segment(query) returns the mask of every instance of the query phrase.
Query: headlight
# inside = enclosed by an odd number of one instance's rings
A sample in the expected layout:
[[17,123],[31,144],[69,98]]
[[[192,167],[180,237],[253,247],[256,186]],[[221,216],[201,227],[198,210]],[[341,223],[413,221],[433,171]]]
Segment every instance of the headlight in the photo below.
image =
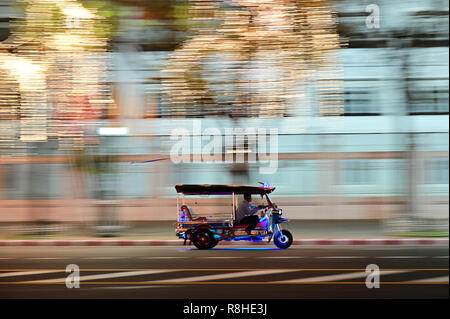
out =
[[282,213],[282,209],[278,208],[273,208],[272,213],[277,213],[281,215]]

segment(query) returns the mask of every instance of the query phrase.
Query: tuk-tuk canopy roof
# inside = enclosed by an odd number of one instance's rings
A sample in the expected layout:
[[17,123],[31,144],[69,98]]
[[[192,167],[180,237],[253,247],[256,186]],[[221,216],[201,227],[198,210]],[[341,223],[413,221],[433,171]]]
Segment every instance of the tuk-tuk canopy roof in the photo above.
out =
[[183,193],[187,195],[231,195],[232,193],[239,194],[249,193],[254,194],[258,194],[262,195],[272,193],[275,189],[275,187],[252,186],[230,185],[207,185],[185,184],[177,184],[175,186],[177,193]]

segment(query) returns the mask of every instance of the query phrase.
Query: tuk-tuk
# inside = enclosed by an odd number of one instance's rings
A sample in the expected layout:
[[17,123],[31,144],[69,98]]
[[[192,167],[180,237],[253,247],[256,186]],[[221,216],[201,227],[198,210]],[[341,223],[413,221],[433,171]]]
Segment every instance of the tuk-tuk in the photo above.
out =
[[[287,230],[281,229],[281,224],[290,220],[281,217],[283,212],[270,199],[268,195],[273,192],[276,188],[261,183],[262,186],[219,185],[198,185],[178,184],[174,186],[177,192],[177,223],[176,234],[180,239],[184,239],[184,245],[189,239],[189,244],[193,243],[199,249],[209,249],[214,247],[221,241],[261,241],[267,237],[269,243],[273,239],[276,246],[281,249],[285,249],[291,246],[293,239],[292,234]],[[217,195],[231,196],[232,200],[231,208],[227,213],[215,214],[195,214],[192,208],[186,205],[186,195],[202,196]],[[261,200],[267,203],[264,205],[260,205],[260,209],[259,221],[254,229],[250,233],[246,232],[247,224],[240,224],[236,219],[236,210],[238,206],[238,195],[246,194],[261,195]]]

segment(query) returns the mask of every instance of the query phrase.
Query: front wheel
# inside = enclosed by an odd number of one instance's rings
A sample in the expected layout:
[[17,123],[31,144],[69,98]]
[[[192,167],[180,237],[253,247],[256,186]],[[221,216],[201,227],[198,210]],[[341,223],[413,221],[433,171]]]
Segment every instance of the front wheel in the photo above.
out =
[[274,242],[277,247],[281,249],[285,249],[289,248],[292,244],[293,240],[293,236],[292,235],[289,231],[285,230],[281,230],[276,233],[274,237]]

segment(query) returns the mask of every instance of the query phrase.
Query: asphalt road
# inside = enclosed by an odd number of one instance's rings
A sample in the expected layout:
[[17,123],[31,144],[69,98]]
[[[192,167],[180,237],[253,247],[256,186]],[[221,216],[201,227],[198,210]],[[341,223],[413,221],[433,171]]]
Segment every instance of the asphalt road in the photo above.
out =
[[[153,247],[0,247],[0,299],[11,298],[202,298],[275,298],[448,298],[448,245],[442,246],[294,246],[286,250],[264,247],[241,247],[219,246],[214,250],[200,251],[192,247],[173,246]],[[366,267],[370,264],[376,264],[381,271],[380,288],[366,288]],[[80,288],[66,288],[66,267],[69,263],[77,265],[80,270]]]

